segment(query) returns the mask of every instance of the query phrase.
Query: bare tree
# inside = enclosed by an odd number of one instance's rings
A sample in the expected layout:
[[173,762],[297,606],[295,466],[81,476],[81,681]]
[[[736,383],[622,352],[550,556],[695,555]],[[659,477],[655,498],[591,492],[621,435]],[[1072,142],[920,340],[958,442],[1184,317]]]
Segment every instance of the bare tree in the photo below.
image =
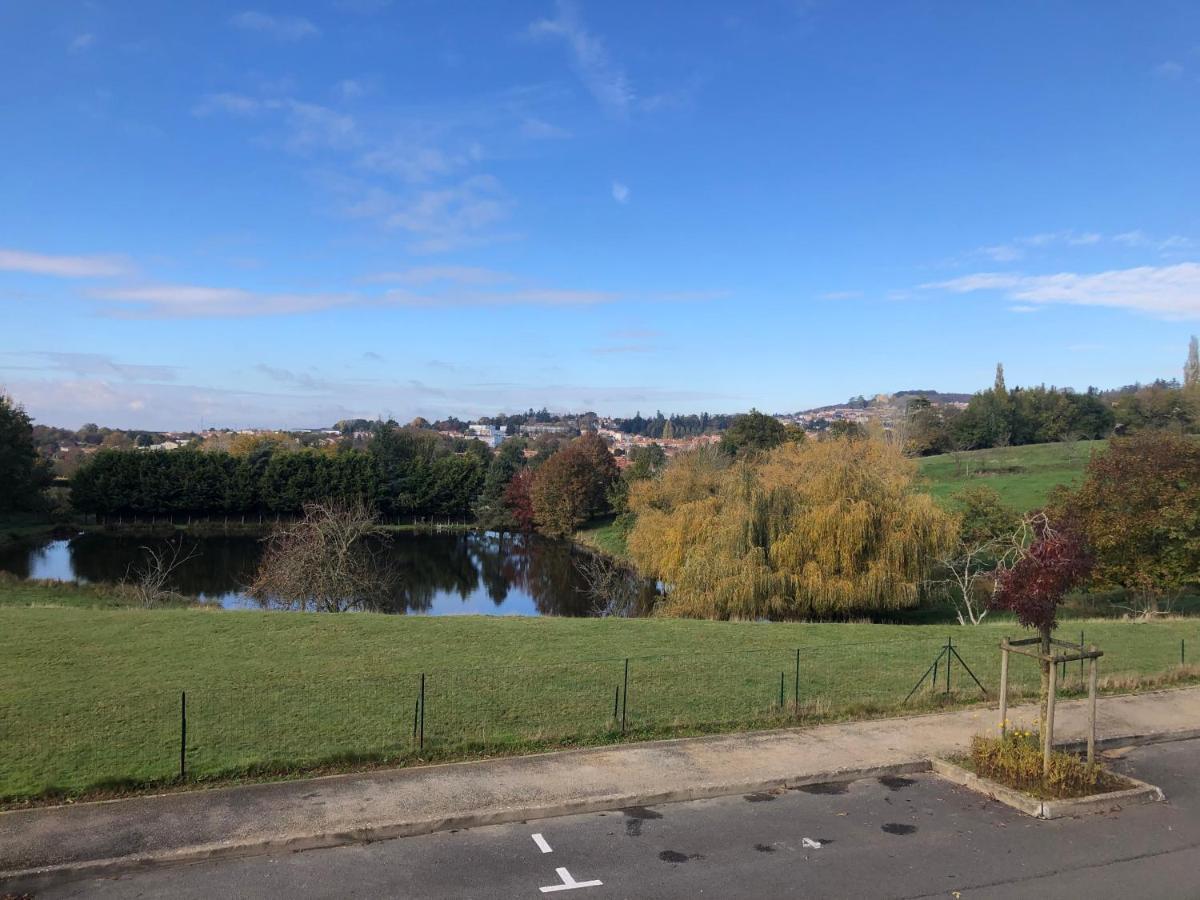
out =
[[382,533],[375,511],[363,501],[330,500],[304,505],[302,519],[277,527],[267,540],[267,547],[248,593],[267,605],[290,609],[336,612],[382,606],[395,587],[395,574],[369,539]]
[[178,569],[196,556],[198,551],[195,545],[185,554],[183,550],[183,541],[173,544],[169,542],[163,547],[156,549],[149,546],[140,547],[147,556],[140,565],[130,565],[122,582],[131,588],[142,606],[147,609],[168,603],[186,601],[186,597],[167,586],[177,569]]
[[1019,556],[1020,546],[1018,536],[1013,535],[971,540],[960,539],[953,551],[938,558],[938,562],[948,576],[940,582],[950,587],[959,624],[979,625],[987,615],[991,601],[996,589],[996,577],[998,572],[1008,567]]
[[638,613],[645,586],[645,582],[630,565],[599,554],[587,554],[578,566],[588,586],[582,589],[591,600],[593,612],[602,617],[616,616],[627,617]]

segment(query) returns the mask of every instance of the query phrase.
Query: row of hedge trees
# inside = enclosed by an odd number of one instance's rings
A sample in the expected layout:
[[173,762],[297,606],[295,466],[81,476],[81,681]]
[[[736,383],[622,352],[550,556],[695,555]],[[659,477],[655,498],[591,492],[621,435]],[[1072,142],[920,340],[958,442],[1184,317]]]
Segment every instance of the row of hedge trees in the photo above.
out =
[[72,477],[72,504],[82,512],[106,515],[177,515],[218,516],[298,513],[305,503],[331,498],[361,499],[373,504],[384,517],[431,516],[468,517],[481,489],[490,453],[477,441],[462,453],[452,453],[433,435],[414,433],[408,429],[382,428],[364,451],[350,450],[329,453],[312,450],[278,451],[267,446],[247,455],[186,449],[170,451],[135,451],[101,450]]

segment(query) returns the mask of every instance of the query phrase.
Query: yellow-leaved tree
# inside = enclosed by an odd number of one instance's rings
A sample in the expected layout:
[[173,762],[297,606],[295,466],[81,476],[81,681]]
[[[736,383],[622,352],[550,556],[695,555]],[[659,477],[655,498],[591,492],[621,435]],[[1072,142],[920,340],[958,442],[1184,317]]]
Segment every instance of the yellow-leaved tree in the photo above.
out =
[[724,454],[712,450],[680,455],[657,478],[633,484],[628,505],[637,518],[627,543],[637,568],[667,585],[667,593],[658,610],[665,615],[722,619],[785,619],[837,617],[858,613],[915,606],[930,564],[954,542],[955,521],[914,485],[915,467],[897,448],[875,440],[838,439],[781,445],[768,453],[733,462]]

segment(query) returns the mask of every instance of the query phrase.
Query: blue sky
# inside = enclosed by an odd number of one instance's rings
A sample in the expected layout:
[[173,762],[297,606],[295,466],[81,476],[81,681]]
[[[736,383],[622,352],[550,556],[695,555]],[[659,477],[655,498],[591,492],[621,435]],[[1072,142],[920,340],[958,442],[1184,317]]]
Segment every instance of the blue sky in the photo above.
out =
[[1200,312],[1200,5],[1190,2],[659,2],[461,2],[425,0],[193,3],[10,0],[0,5],[0,382],[43,423],[155,427],[323,425],[346,416],[478,415],[533,406],[606,412],[796,410],[856,395],[918,387],[970,391],[986,385],[999,359],[1012,383],[1110,386],[1177,374]]

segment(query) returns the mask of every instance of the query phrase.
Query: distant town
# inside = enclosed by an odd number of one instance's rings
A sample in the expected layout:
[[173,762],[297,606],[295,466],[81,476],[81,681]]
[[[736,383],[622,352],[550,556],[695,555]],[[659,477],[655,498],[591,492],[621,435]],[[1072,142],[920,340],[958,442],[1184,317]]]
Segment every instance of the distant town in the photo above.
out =
[[[609,444],[620,466],[626,465],[631,449],[658,444],[668,457],[718,442],[736,414],[643,415],[639,412],[631,418],[601,416],[593,412],[558,413],[530,408],[526,413],[502,414],[466,421],[453,417],[432,422],[420,416],[405,424],[453,439],[477,440],[494,450],[509,438],[570,437],[594,431]],[[77,430],[36,424],[34,437],[41,455],[54,461],[57,475],[70,475],[87,456],[101,449],[138,449],[150,451],[170,451],[186,447],[227,450],[268,437],[297,448],[365,447],[380,420],[350,419],[325,427],[297,428],[215,428],[163,431],[109,428],[90,423]],[[886,429],[904,417],[913,401],[958,409],[965,408],[972,395],[918,390],[908,390],[890,394],[851,397],[847,402],[798,411],[773,413],[778,421],[817,435],[841,422],[865,428],[875,423]],[[531,446],[526,452],[530,457],[537,452]]]

